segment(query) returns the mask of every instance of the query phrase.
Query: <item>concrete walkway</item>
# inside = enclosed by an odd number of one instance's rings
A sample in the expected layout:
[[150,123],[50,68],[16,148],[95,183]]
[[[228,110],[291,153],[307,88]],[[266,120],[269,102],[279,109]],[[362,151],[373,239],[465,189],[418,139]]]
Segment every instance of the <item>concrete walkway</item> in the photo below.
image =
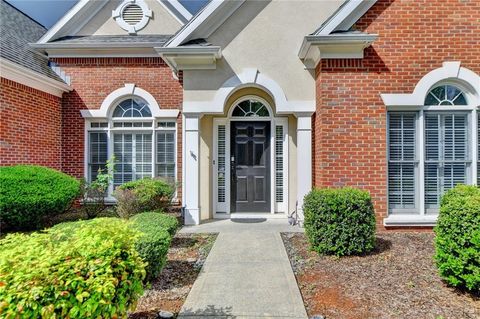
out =
[[299,228],[289,226],[284,218],[280,220],[264,220],[260,222],[253,222],[246,220],[233,221],[229,220],[214,221],[197,226],[182,228],[181,233],[202,233],[213,232],[220,233],[203,267],[202,271],[193,286],[182,309],[178,318],[300,318],[304,319],[308,317],[279,232],[303,231]]

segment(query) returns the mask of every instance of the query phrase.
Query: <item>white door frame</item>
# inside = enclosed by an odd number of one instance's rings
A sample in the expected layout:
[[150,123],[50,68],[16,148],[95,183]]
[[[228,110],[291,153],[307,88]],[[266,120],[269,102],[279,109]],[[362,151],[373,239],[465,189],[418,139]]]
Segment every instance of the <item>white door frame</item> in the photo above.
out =
[[[270,212],[271,215],[280,212],[287,215],[288,211],[288,201],[289,197],[288,188],[288,136],[288,117],[272,117],[273,111],[268,102],[256,96],[245,96],[233,103],[227,117],[213,118],[213,158],[212,162],[213,168],[212,172],[213,178],[212,206],[214,211],[213,218],[230,218],[231,214],[231,208],[230,157],[231,151],[230,134],[231,122],[237,121],[256,122],[254,121],[270,122],[270,145],[271,149],[270,154],[270,199],[271,203]],[[283,201],[282,205],[277,205],[276,198],[276,127],[279,125],[283,126]],[[268,109],[270,117],[232,117],[233,110],[237,104],[250,99],[254,99],[264,104]],[[218,169],[218,152],[219,148],[218,131],[219,126],[225,127],[225,188],[225,200],[222,204],[218,202],[218,178],[219,174]],[[241,215],[247,213],[237,213]]]

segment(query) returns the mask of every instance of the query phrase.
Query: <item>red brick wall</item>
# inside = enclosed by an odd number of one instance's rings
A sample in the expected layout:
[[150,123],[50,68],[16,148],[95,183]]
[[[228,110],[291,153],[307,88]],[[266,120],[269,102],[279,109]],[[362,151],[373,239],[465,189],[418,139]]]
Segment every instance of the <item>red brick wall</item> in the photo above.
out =
[[369,190],[373,198],[380,230],[387,212],[386,109],[380,97],[380,93],[411,93],[419,80],[431,70],[441,67],[443,61],[461,61],[462,66],[480,74],[480,0],[380,0],[354,25],[355,29],[373,34],[379,34],[379,39],[369,48],[365,49],[365,58],[361,60],[323,60],[317,69],[317,110],[314,120],[314,185],[321,187],[335,187],[348,185]]
[[1,77],[0,94],[0,166],[19,164],[36,164],[61,170],[61,99],[55,96],[6,79]]
[[[63,121],[62,136],[62,166],[64,171],[76,177],[84,177],[84,121],[79,110],[90,109],[99,109],[104,99],[113,91],[123,87],[127,83],[132,83],[152,94],[162,109],[177,109],[181,110],[183,93],[182,88],[182,79],[178,80],[174,79],[170,68],[165,64],[161,58],[60,58],[55,60],[66,74],[71,77],[73,92],[64,95],[62,114]],[[177,163],[178,179],[181,180],[181,148],[182,134],[181,117],[179,116],[177,123],[178,148]]]

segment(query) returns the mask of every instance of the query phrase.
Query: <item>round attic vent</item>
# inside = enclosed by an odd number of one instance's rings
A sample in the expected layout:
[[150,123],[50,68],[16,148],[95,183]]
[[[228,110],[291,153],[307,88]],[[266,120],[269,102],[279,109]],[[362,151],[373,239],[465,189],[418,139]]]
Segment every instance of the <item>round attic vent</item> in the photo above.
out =
[[131,3],[124,7],[124,8],[122,12],[122,19],[128,24],[134,26],[141,22],[144,16],[142,8],[138,5],[134,3]]
[[148,7],[144,0],[125,0],[112,12],[112,16],[121,28],[127,31],[131,34],[135,34],[146,26],[152,16],[152,11]]

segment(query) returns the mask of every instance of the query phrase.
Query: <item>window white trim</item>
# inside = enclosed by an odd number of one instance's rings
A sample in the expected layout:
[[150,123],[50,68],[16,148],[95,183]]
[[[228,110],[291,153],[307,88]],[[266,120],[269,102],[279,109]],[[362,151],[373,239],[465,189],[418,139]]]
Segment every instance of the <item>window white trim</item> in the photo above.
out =
[[112,105],[116,105],[117,102],[130,96],[137,96],[142,98],[146,101],[150,108],[153,118],[177,118],[179,113],[179,109],[161,109],[155,98],[148,92],[132,83],[128,83],[122,88],[120,88],[112,92],[105,98],[100,107],[100,109],[94,110],[80,110],[82,117],[91,119],[92,118],[108,118],[110,115]]
[[[425,112],[434,113],[458,112],[467,114],[468,152],[466,178],[468,184],[476,184],[478,155],[478,129],[477,125],[478,109],[480,105],[480,76],[468,69],[460,67],[460,62],[445,62],[441,68],[431,71],[420,80],[411,94],[380,94],[388,111],[417,112],[416,128],[417,142],[418,176],[416,176],[418,213],[412,214],[396,214],[391,212],[390,208],[386,209],[388,216],[384,220],[384,226],[432,226],[436,224],[437,214],[427,214],[425,206]],[[450,84],[459,87],[465,94],[468,106],[424,106],[425,98],[432,88],[445,84]],[[387,127],[387,153],[388,151],[388,131]],[[387,192],[387,207],[389,205]]]
[[[153,96],[143,89],[136,88],[134,84],[126,84],[124,88],[116,90],[107,96],[99,110],[88,111],[90,115],[93,113],[94,116],[90,116],[85,117],[84,132],[84,177],[88,182],[90,178],[89,173],[89,168],[90,132],[106,132],[108,141],[107,150],[108,159],[111,159],[114,153],[113,148],[113,136],[115,133],[126,134],[138,134],[145,133],[152,134],[152,162],[151,177],[157,177],[157,133],[163,131],[174,132],[174,159],[175,167],[174,178],[176,183],[178,176],[178,139],[177,124],[178,110],[164,110],[170,112],[161,112],[160,108]],[[147,102],[153,117],[131,117],[113,118],[112,114],[118,103],[134,96],[142,98]],[[140,127],[114,127],[114,124],[119,122],[136,123],[143,122],[147,122],[151,125]],[[115,203],[115,199],[112,196],[113,190],[113,182],[109,188],[107,200]],[[159,122],[165,122],[172,123],[175,125],[164,128],[157,126]],[[92,123],[108,123],[97,127],[92,127]]]
[[480,107],[480,92],[478,92],[480,85],[480,75],[466,68],[460,66],[461,62],[444,62],[441,68],[436,69],[430,72],[421,79],[416,86],[413,92],[408,94],[381,94],[381,97],[384,103],[389,110],[407,106],[408,107],[423,108],[425,98],[431,89],[442,81],[459,86],[465,91],[470,106],[475,107]]

